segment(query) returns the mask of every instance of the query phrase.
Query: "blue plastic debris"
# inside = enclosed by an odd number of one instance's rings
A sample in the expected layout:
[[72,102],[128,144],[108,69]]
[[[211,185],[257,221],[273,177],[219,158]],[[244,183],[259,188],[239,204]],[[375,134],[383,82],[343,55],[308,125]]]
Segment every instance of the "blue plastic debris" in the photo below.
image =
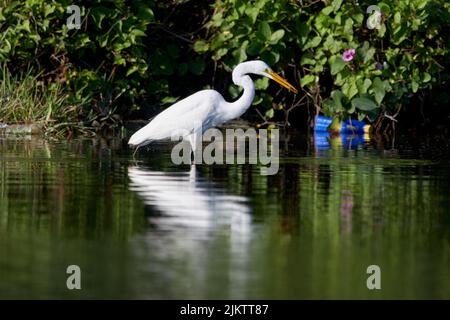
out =
[[[363,134],[369,132],[370,125],[368,125],[362,121],[350,119],[343,121],[341,131],[341,133],[354,134]],[[328,127],[334,119],[318,115],[320,116],[316,116],[315,123],[315,132],[321,132],[327,131]]]

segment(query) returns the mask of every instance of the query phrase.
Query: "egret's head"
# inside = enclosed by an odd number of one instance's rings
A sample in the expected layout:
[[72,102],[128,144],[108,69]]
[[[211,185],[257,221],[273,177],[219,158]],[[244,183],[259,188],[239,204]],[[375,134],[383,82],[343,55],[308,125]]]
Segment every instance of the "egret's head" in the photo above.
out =
[[285,79],[281,76],[273,71],[264,61],[258,60],[250,61],[242,63],[244,69],[248,69],[243,73],[251,73],[261,75],[273,80],[282,86],[294,93],[298,93],[298,90]]

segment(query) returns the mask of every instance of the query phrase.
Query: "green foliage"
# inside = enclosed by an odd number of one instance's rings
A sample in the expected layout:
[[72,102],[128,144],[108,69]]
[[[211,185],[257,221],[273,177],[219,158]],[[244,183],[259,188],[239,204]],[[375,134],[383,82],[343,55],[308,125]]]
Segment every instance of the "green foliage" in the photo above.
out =
[[[284,71],[287,78],[303,88],[308,98],[302,102],[312,102],[327,115],[343,118],[353,115],[374,120],[380,114],[392,115],[413,96],[422,96],[448,83],[448,56],[450,45],[448,31],[450,16],[450,4],[444,0],[386,0],[378,3],[363,0],[358,2],[337,0],[312,1],[270,0],[217,0],[213,3],[173,0],[167,2],[138,0],[80,1],[76,3],[81,9],[81,30],[69,30],[65,22],[70,14],[65,11],[72,2],[67,0],[56,1],[34,0],[17,1],[3,0],[0,4],[0,63],[6,64],[13,76],[33,69],[38,76],[35,80],[56,86],[64,92],[67,109],[75,112],[78,118],[72,121],[88,126],[98,123],[114,124],[122,118],[143,107],[167,105],[203,86],[214,86],[217,90],[227,89],[233,99],[239,95],[239,89],[232,85],[228,73],[237,63],[250,59],[263,59],[277,71]],[[255,83],[259,92],[253,104],[261,104],[266,118],[273,118],[288,102],[288,91],[282,91],[276,95],[277,103],[272,103],[276,92],[265,78]],[[343,61],[343,53],[349,49],[356,49],[356,56],[350,61]],[[365,11],[374,3],[383,11],[381,17]]]
[[54,83],[47,86],[41,81],[38,78],[31,69],[17,75],[13,76],[8,69],[4,65],[0,67],[0,122],[44,122],[46,123],[63,119],[69,116],[70,109],[64,109],[67,96],[62,93],[62,88],[60,84]]
[[[356,113],[361,118],[367,117],[373,120],[381,111],[391,113],[409,97],[420,90],[429,90],[434,86],[439,86],[449,79],[445,67],[446,60],[450,47],[450,43],[447,31],[450,19],[450,4],[443,0],[407,0],[403,1],[387,0],[377,4],[382,13],[379,21],[374,13],[370,14],[365,11],[374,2],[366,1],[353,2],[338,0],[320,1],[261,1],[224,0],[216,2],[214,15],[209,22],[210,36],[196,41],[194,48],[198,53],[210,52],[213,59],[223,61],[226,70],[245,59],[260,58],[279,69],[294,63],[303,88],[312,93],[318,93],[319,100],[314,102],[321,107],[326,115],[344,118]],[[344,61],[342,56],[345,51],[354,48],[357,54],[352,61]],[[261,94],[266,100],[271,100],[270,96]]]
[[13,73],[31,66],[47,71],[42,77],[47,81],[63,85],[66,91],[70,93],[68,102],[87,107],[78,111],[86,117],[91,113],[106,115],[115,102],[123,95],[129,103],[134,104],[138,96],[142,94],[141,82],[147,77],[148,64],[147,52],[143,45],[147,25],[154,20],[151,9],[141,1],[127,1],[130,5],[125,5],[126,1],[106,1],[94,3],[86,2],[86,7],[80,2],[82,26],[80,30],[69,30],[65,22],[69,15],[65,10],[71,3],[67,1],[58,1],[28,0],[26,1],[10,1],[0,8],[0,32],[2,36],[0,43],[0,62],[7,63]]
[[[173,1],[169,4],[138,0],[90,1],[76,1],[81,10],[81,29],[69,30],[66,22],[72,13],[66,12],[67,7],[74,3],[67,1],[26,0],[28,1],[4,1],[0,8],[0,63],[5,63],[14,75],[31,67],[39,73],[41,81],[59,84],[68,95],[66,103],[70,106],[77,105],[79,118],[88,126],[97,123],[107,122],[113,125],[118,114],[125,115],[141,106],[156,103],[169,94],[169,82],[178,76],[189,75],[201,75],[206,67],[202,57],[191,55],[183,55],[186,45],[161,22],[155,16],[157,12],[165,19],[182,1]],[[187,22],[178,18],[179,24]]]

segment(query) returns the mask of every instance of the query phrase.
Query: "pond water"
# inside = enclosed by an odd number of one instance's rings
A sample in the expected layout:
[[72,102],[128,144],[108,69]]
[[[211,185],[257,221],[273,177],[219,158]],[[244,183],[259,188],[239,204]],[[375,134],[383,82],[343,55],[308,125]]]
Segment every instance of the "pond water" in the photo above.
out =
[[[449,139],[431,137],[420,140],[407,136],[386,145],[379,141],[356,140],[352,143],[288,133],[282,135],[279,172],[272,176],[262,176],[258,165],[197,165],[195,169],[187,165],[173,165],[170,158],[172,144],[156,144],[134,155],[123,139],[83,139],[56,141],[33,138],[0,138],[0,298],[46,298],[243,299],[432,298],[450,298],[450,188]],[[81,267],[81,290],[68,290],[66,269],[70,264]],[[381,290],[368,290],[366,283],[369,265],[379,265],[381,272]]]

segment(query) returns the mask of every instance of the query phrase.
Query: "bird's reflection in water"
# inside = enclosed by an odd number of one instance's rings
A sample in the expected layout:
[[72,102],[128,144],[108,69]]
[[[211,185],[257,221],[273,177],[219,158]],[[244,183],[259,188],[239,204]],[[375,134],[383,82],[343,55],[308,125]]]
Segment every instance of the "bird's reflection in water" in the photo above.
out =
[[133,166],[127,170],[131,181],[131,189],[139,194],[144,199],[144,203],[161,214],[152,214],[149,218],[152,225],[158,230],[172,232],[182,232],[185,237],[187,232],[194,238],[211,236],[211,232],[224,231],[243,238],[249,235],[251,224],[250,208],[247,204],[247,198],[240,196],[228,194],[225,190],[212,183],[201,178],[197,172],[195,166],[191,166],[190,172],[170,172],[152,171],[141,167]]
[[[197,299],[213,295],[219,297],[231,296],[236,297],[244,297],[248,270],[251,261],[249,255],[253,231],[251,211],[245,197],[229,194],[225,189],[200,177],[193,165],[189,172],[170,172],[152,171],[146,168],[133,166],[127,170],[131,181],[130,188],[142,198],[147,206],[148,218],[153,227],[143,234],[132,252],[153,262],[139,267],[143,276],[152,278],[153,282],[146,284],[151,292],[155,286],[161,288],[157,296],[171,297],[186,296]],[[219,285],[217,293],[211,293],[211,281]],[[228,265],[229,272],[223,272],[223,265]],[[154,274],[158,275],[155,281]]]

